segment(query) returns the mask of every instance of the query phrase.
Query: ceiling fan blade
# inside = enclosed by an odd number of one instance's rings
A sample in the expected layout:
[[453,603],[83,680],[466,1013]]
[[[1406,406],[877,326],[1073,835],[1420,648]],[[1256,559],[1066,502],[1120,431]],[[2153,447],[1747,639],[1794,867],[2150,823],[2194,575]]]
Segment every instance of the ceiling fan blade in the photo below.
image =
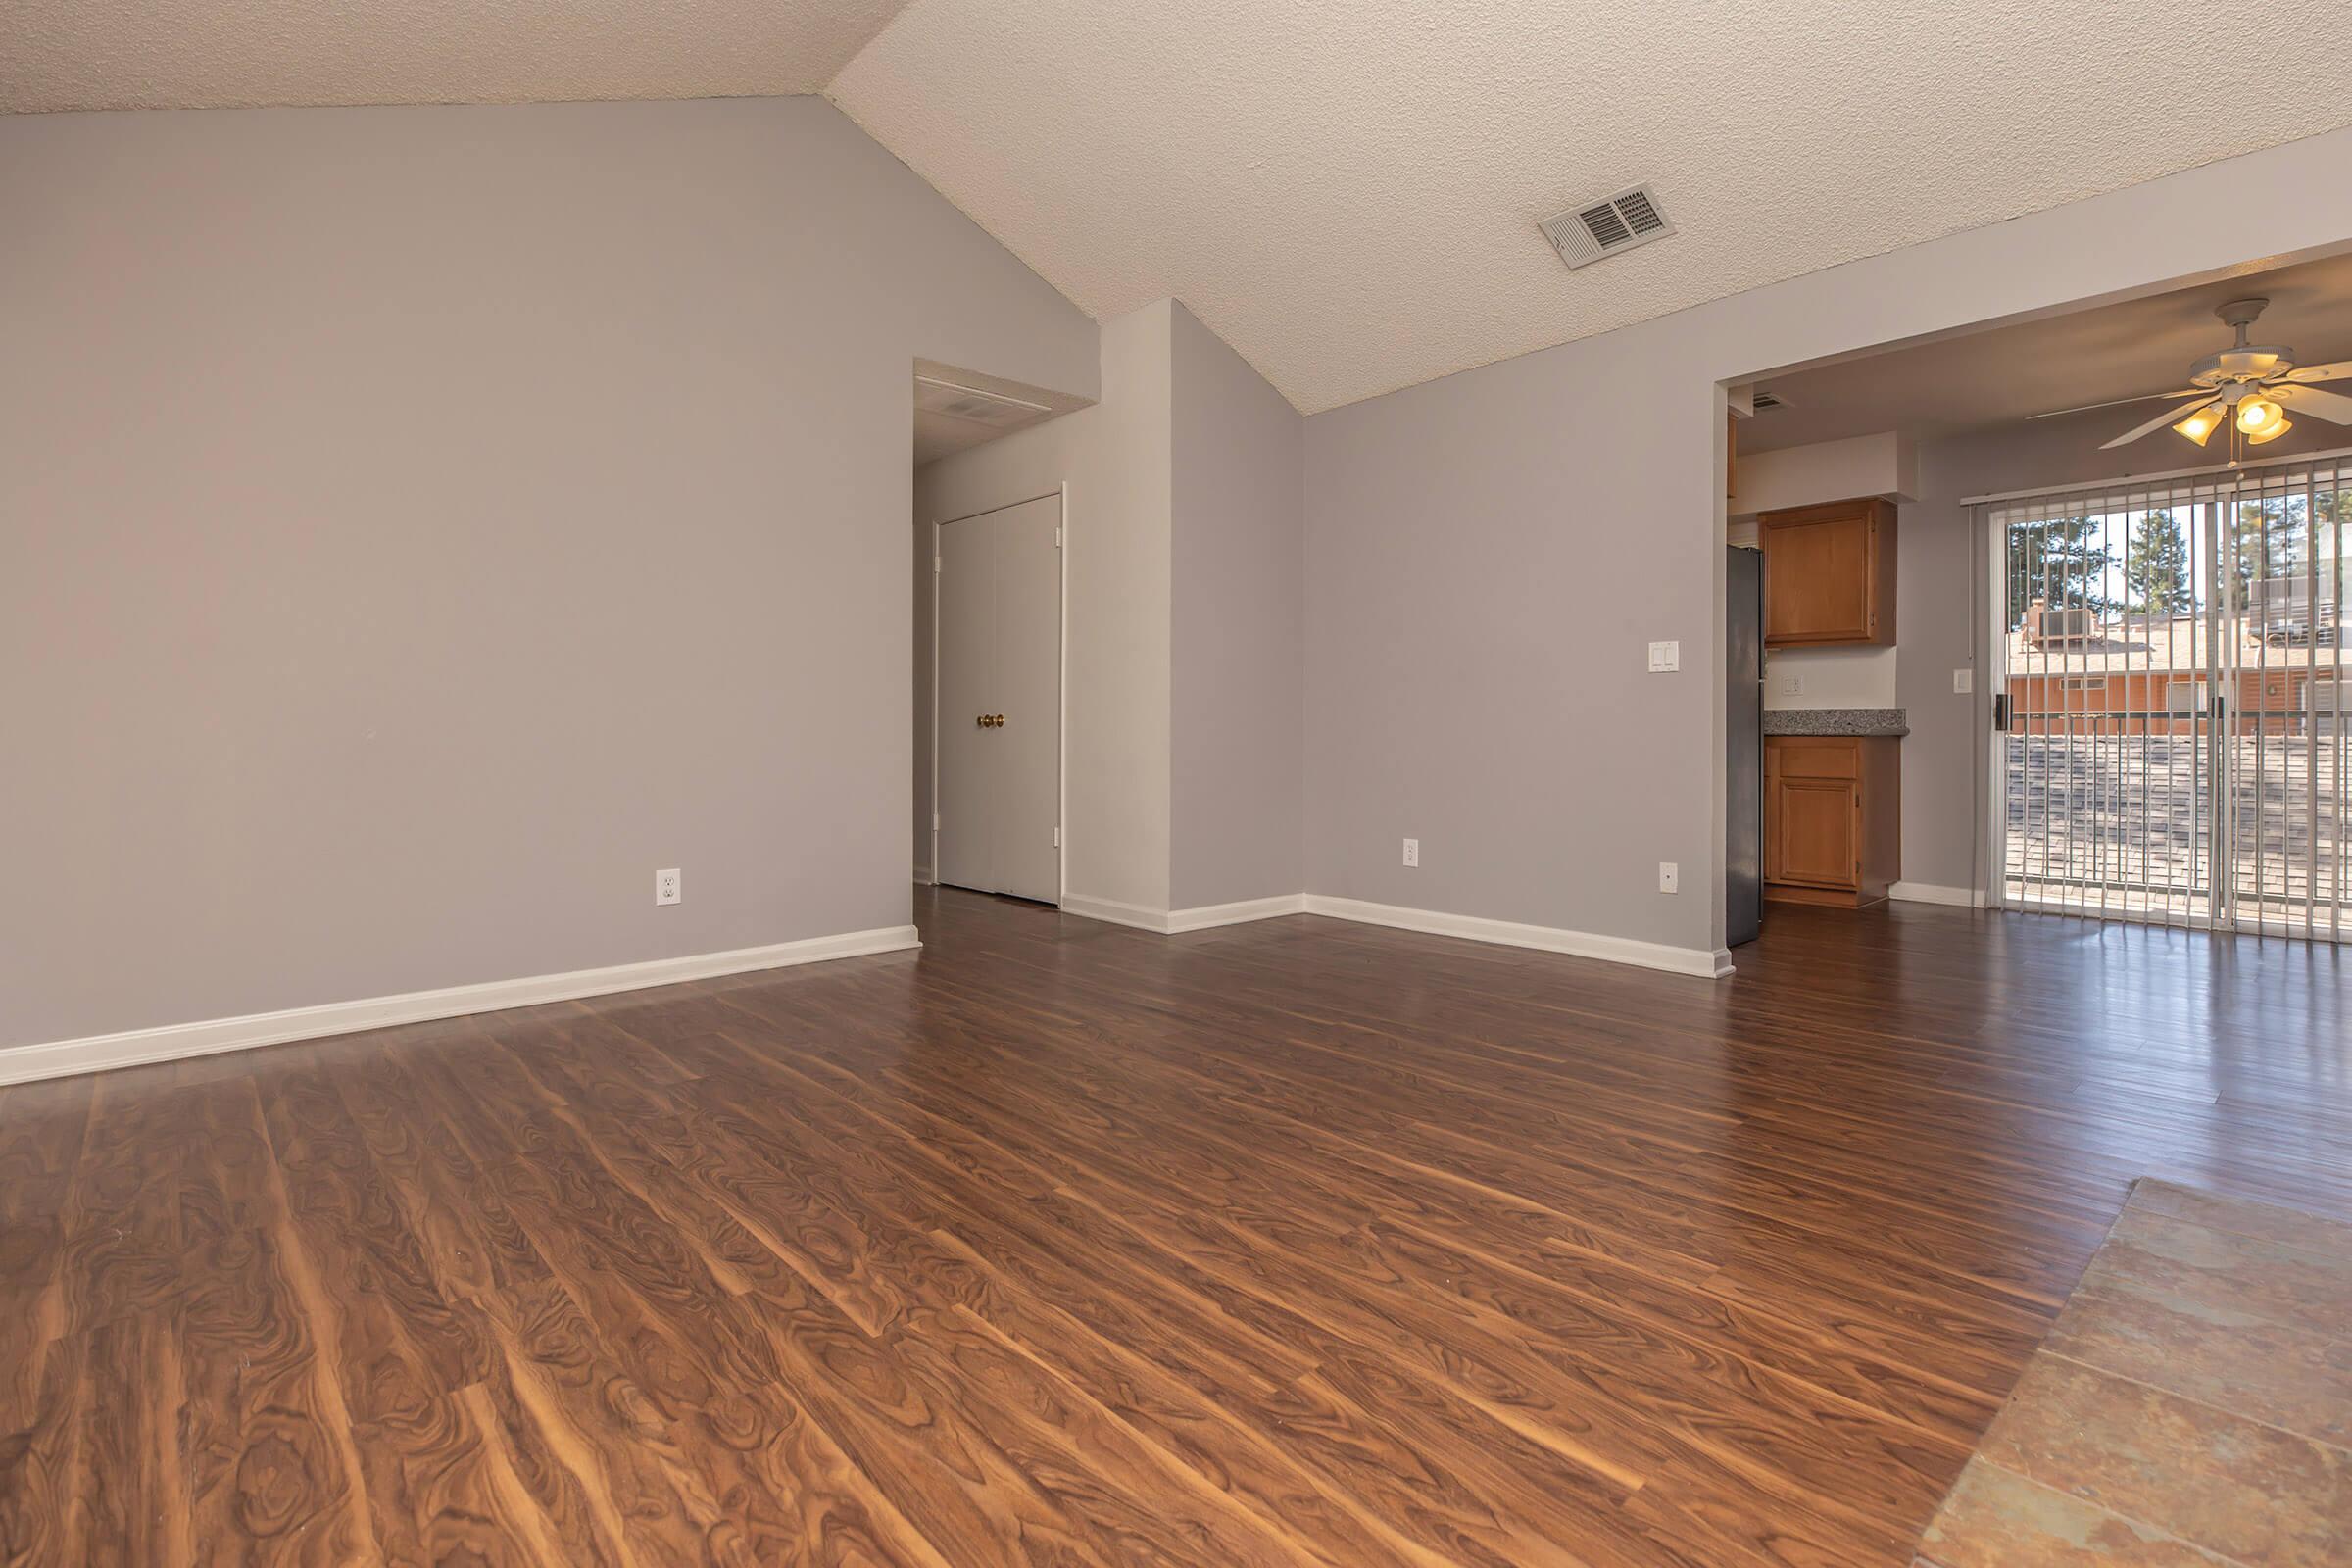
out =
[[2311,415],[2340,424],[2352,424],[2352,397],[2302,384],[2280,384],[2267,387],[2266,392],[2283,407],[2295,413]]
[[2157,430],[2181,419],[2212,402],[2208,393],[2207,402],[2193,405],[2178,405],[2160,414],[2142,425],[2102,444],[2102,450],[2116,448],[2137,440]]
[[[2173,392],[2141,395],[2048,412],[2027,416],[2031,419],[2048,418],[2158,398],[2174,398],[2195,396],[2211,397],[2210,389],[2193,387]],[[2347,365],[2346,371],[2352,371],[2352,365]]]
[[2352,377],[2352,360],[2327,364],[2301,367],[2289,372],[2284,379],[2290,383],[2303,384]]

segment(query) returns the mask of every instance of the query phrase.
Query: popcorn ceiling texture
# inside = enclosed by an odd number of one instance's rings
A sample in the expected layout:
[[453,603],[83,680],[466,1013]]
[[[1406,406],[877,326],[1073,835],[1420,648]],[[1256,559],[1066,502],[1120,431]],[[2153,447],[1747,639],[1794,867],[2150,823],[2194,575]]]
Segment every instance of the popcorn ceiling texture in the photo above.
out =
[[[2287,0],[2225,10],[2154,0],[1655,0],[1640,6],[1558,0],[1221,0],[1104,5],[1079,0],[916,0],[841,73],[830,94],[849,114],[1086,311],[1107,318],[1161,296],[1177,296],[1305,413],[1320,410],[1798,274],[2352,122],[2352,41],[2341,0]],[[1650,179],[1681,231],[1664,242],[1569,273],[1533,225],[1573,201]]]
[[17,112],[90,109],[678,98],[815,93],[890,18],[905,0],[0,0],[0,109]]
[[[0,110],[681,97],[821,90],[1056,287],[1100,319],[1174,296],[1309,413],[1820,269],[2352,122],[2352,47],[2340,0],[2278,0],[2235,11],[2144,0],[0,0]],[[1650,179],[1681,229],[1667,241],[1570,274],[1533,225],[1575,200]]]

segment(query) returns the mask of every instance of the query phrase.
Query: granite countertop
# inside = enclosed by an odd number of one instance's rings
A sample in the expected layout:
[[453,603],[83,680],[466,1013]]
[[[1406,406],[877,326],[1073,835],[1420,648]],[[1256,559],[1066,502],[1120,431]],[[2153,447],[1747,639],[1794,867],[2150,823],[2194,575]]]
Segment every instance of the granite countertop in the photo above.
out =
[[1767,709],[1763,715],[1763,734],[1770,735],[1868,736],[1900,737],[1908,734],[1906,710],[1900,708],[1873,709]]

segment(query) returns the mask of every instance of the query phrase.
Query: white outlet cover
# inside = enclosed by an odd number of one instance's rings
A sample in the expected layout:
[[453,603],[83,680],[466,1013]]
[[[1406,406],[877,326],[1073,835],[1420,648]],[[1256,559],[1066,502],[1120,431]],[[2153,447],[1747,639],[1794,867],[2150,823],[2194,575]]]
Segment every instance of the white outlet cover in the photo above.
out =
[[1658,875],[1659,892],[1663,894],[1677,894],[1679,890],[1679,864],[1675,862],[1659,862]]
[[1968,694],[1973,692],[1973,669],[1967,668],[1954,669],[1952,676],[1952,691],[1956,694]]
[[656,871],[655,902],[658,906],[675,905],[682,902],[682,872],[675,868]]
[[1402,839],[1402,865],[1409,867],[1417,867],[1419,863],[1419,841],[1414,838]]

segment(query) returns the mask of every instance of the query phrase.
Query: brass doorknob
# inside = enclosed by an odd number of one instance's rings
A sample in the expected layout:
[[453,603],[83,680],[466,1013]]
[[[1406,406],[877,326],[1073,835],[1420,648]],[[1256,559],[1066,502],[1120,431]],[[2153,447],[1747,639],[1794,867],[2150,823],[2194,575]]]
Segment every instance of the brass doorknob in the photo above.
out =
[[975,721],[976,727],[987,727],[988,723],[988,719],[987,715],[976,715]]
[[993,715],[992,723],[994,727],[1003,727],[1005,721],[1004,715],[1001,714]]

